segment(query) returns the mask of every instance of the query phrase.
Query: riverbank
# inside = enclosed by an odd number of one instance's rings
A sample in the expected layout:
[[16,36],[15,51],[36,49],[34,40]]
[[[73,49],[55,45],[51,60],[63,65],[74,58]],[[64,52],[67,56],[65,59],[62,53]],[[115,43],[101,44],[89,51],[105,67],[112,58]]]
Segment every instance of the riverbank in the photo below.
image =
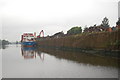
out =
[[44,37],[46,38],[37,38],[36,41],[38,46],[48,48],[60,49],[67,50],[73,50],[82,52],[86,53],[101,54],[105,55],[105,54],[112,57],[119,57],[119,54],[118,54],[120,51],[120,36],[117,35],[120,35],[120,30],[115,30],[117,31],[107,32],[98,32],[94,33],[96,32],[92,33],[83,33],[75,35],[67,36],[56,38]]

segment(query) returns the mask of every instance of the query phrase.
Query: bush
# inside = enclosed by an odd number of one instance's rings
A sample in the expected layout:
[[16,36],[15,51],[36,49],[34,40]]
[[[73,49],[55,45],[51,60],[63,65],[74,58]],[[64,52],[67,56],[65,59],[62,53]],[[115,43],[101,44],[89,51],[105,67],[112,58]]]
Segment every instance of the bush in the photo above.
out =
[[82,33],[82,31],[81,27],[74,27],[69,30],[67,32],[68,35],[73,35],[77,34]]

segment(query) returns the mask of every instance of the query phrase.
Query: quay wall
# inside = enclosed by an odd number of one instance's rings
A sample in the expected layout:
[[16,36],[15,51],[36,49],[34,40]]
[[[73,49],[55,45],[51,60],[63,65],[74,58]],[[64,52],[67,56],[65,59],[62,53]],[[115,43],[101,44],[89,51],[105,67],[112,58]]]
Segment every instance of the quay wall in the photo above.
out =
[[116,30],[118,31],[109,32],[105,32],[93,33],[83,33],[81,34],[68,36],[56,38],[48,38],[50,37],[46,38],[48,37],[44,38],[40,38],[36,39],[37,44],[40,46],[47,46],[62,47],[68,47],[75,48],[90,49],[95,49],[110,50],[120,50],[120,30]]
[[107,32],[98,32],[94,33],[96,32],[92,33],[83,33],[75,35],[61,37],[55,38],[46,37],[44,38],[38,38],[36,39],[37,45],[37,46],[41,47],[59,49],[64,49],[68,50],[66,49],[72,50],[70,49],[77,51],[77,50],[82,52],[91,53],[108,53],[106,54],[114,53],[116,53],[111,56],[116,56],[116,57],[118,56],[118,52],[120,52],[120,30],[115,30],[117,31]]

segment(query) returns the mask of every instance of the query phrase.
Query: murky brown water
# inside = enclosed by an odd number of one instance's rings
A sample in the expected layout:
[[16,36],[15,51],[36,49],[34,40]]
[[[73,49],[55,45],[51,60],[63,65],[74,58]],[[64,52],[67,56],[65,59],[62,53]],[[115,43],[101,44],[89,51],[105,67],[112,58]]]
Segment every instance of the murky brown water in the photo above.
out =
[[47,49],[38,48],[40,49],[34,48],[24,48],[20,46],[22,45],[9,45],[2,50],[2,76],[5,78],[118,78],[118,74],[117,59],[113,59],[113,58],[97,56],[89,54],[73,52],[64,51]]

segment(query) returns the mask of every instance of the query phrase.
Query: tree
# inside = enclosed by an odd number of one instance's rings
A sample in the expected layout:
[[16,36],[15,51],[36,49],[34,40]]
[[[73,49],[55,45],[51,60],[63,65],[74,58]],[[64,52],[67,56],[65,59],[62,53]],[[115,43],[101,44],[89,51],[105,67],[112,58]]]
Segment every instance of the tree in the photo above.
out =
[[105,27],[103,28],[108,28],[109,26],[109,21],[107,17],[105,17],[102,22],[101,26]]
[[6,45],[9,44],[9,41],[5,40],[2,40],[2,45]]
[[17,44],[20,42],[16,41],[16,45]]
[[75,27],[74,27],[67,31],[68,36],[69,35],[73,35],[78,34],[82,32],[82,28],[77,26]]
[[118,20],[116,23],[117,26],[120,26],[120,16]]

